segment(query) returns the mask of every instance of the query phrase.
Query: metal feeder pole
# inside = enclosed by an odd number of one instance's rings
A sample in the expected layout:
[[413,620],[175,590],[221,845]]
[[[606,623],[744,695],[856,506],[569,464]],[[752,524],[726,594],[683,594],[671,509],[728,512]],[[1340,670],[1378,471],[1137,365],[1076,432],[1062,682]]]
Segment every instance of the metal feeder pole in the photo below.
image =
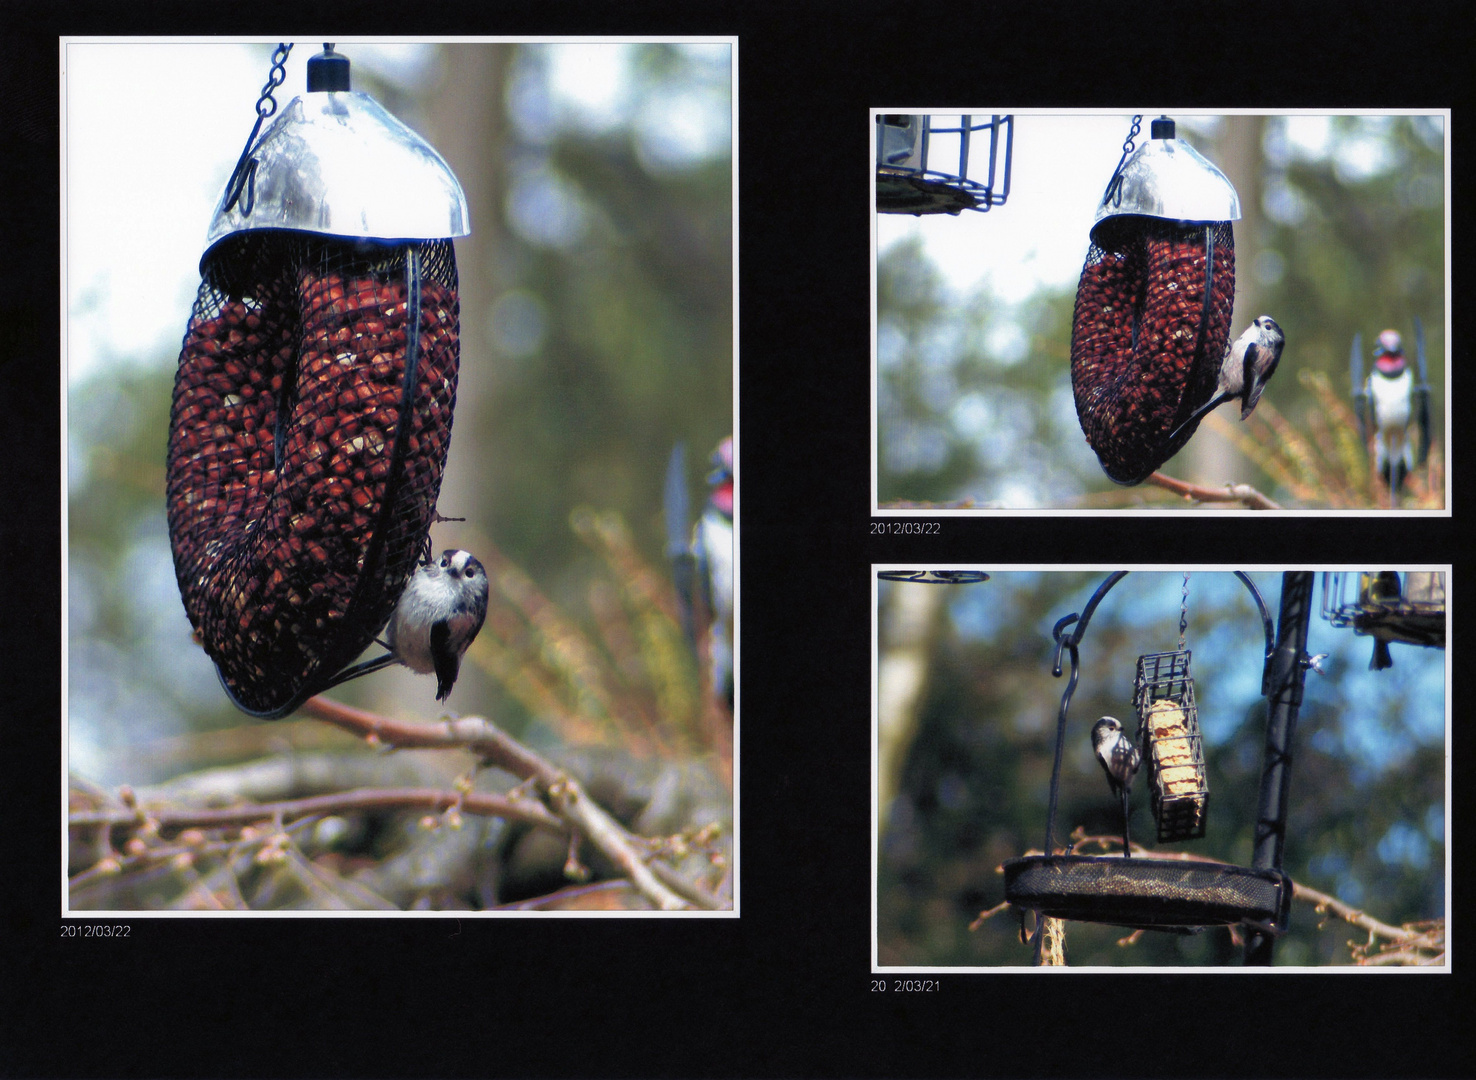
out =
[[[1282,867],[1293,738],[1304,689],[1306,646],[1311,614],[1314,573],[1306,571],[1284,572],[1275,652],[1270,659],[1269,685],[1274,691],[1270,701],[1252,866],[1256,869],[1272,869],[1280,871]],[[1245,966],[1270,966],[1275,935],[1254,929],[1247,938],[1244,957]]]

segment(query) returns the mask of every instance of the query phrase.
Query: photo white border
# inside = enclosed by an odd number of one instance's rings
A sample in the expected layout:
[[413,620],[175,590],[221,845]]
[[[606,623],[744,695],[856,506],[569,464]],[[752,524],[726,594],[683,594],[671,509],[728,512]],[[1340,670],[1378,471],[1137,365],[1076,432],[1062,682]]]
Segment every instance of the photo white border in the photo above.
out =
[[[870,108],[868,138],[870,287],[868,316],[870,329],[870,514],[875,517],[925,518],[958,517],[1053,517],[1178,516],[1186,513],[1184,507],[1097,509],[1056,507],[890,508],[880,506],[878,495],[878,339],[877,314],[878,212],[876,208],[876,117],[881,114],[1058,116],[1127,115],[1392,116],[1444,116],[1444,301],[1445,477],[1444,508],[1383,510],[1375,508],[1351,510],[1288,508],[1273,512],[1282,517],[1450,517],[1452,498],[1450,435],[1451,430],[1452,252],[1451,109],[1303,108],[1270,109],[1197,106],[1153,108],[950,108],[900,107]],[[1267,511],[1217,506],[1213,513],[1235,517],[1259,515]]]
[[447,919],[649,919],[733,919],[741,917],[741,638],[741,456],[739,408],[739,253],[741,233],[739,211],[739,39],[737,35],[322,35],[311,41],[332,37],[336,45],[377,44],[726,44],[731,47],[730,86],[732,357],[732,433],[734,448],[734,678],[732,788],[732,856],[733,906],[730,910],[642,911],[335,911],[329,910],[181,911],[69,908],[69,739],[68,716],[69,631],[68,338],[69,301],[67,251],[67,48],[75,44],[275,44],[287,38],[258,35],[61,36],[58,40],[60,119],[59,177],[60,181],[59,233],[61,257],[59,271],[60,377],[61,557],[61,802],[60,915],[63,919],[101,923],[143,919],[260,919],[283,918],[340,919]]
[[[879,961],[878,890],[880,851],[878,671],[880,655],[879,626],[880,571],[968,570],[999,574],[1015,572],[1110,573],[1117,570],[1181,573],[1235,572],[1274,573],[1309,570],[1315,573],[1367,571],[1368,567],[1336,564],[1285,565],[1175,564],[1147,564],[941,563],[921,561],[871,564],[871,672],[870,973],[884,976],[1108,973],[1123,974],[1301,974],[1316,973],[1449,974],[1452,970],[1450,919],[1452,911],[1452,670],[1451,649],[1453,565],[1411,562],[1386,568],[1400,571],[1429,571],[1445,573],[1447,636],[1444,652],[1445,766],[1445,882],[1446,962],[1438,967],[1332,965],[1310,966],[1231,967],[1221,966],[1104,966],[1098,965],[1037,967],[1028,965],[988,966],[881,965]],[[932,584],[921,587],[936,588],[968,587]]]

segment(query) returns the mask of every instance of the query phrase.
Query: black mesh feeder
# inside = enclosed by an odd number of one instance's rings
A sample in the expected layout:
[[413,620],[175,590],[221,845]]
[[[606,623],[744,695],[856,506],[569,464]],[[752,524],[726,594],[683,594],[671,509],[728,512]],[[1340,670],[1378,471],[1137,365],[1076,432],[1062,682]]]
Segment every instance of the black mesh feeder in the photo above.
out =
[[1199,420],[1184,422],[1215,394],[1221,362],[1228,345],[1234,298],[1234,221],[1241,217],[1238,195],[1220,170],[1175,134],[1175,123],[1166,117],[1153,121],[1149,140],[1134,150],[1140,119],[1135,117],[1121,160],[1098,207],[1075,302],[1071,344],[1072,386],[1082,433],[1110,479],[1125,486],[1139,483],[1182,448],[1197,428]]
[[[932,116],[911,114],[877,114],[875,118],[876,172],[875,200],[878,213],[959,215],[964,209],[985,212],[1006,202],[1010,188],[1014,117],[1010,115],[960,115],[957,127],[937,126]],[[970,177],[970,156],[975,136],[988,139],[988,172],[984,177]],[[956,169],[950,150],[957,149]]]
[[386,623],[427,542],[449,445],[459,366],[457,269],[451,238],[469,233],[466,199],[450,168],[428,144],[366,95],[349,89],[349,63],[330,46],[308,62],[307,93],[293,99],[263,131],[290,46],[278,47],[253,132],[210,224],[199,287],[181,352],[173,396],[167,460],[168,520],[176,572],[186,611],[232,702],[255,717],[279,717],[333,684]]
[[[1005,894],[1010,904],[1038,913],[1034,942],[1039,964],[1044,940],[1044,917],[1192,934],[1210,927],[1242,924],[1252,928],[1246,963],[1269,963],[1269,943],[1286,928],[1293,885],[1281,869],[1291,738],[1306,669],[1312,662],[1305,652],[1313,574],[1302,572],[1284,574],[1279,627],[1273,627],[1271,614],[1247,574],[1235,572],[1259,608],[1265,639],[1261,691],[1269,700],[1266,751],[1253,864],[1247,867],[1197,859],[1085,855],[1058,852],[1054,831],[1069,705],[1080,675],[1079,646],[1096,606],[1127,572],[1118,570],[1101,584],[1080,615],[1070,614],[1056,623],[1054,675],[1063,675],[1063,655],[1070,655],[1070,672],[1060,705],[1043,855],[1014,858],[1004,862]],[[1137,746],[1141,749],[1160,844],[1204,837],[1208,789],[1189,650],[1184,647],[1187,605],[1180,619],[1180,649],[1140,656],[1134,681],[1134,705],[1138,715]]]

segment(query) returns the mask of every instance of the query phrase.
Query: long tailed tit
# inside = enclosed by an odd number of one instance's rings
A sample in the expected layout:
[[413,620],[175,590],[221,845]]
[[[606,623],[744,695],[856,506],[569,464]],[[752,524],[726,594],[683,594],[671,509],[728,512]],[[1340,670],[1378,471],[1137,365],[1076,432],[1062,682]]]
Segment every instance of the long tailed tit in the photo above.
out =
[[1177,435],[1185,427],[1226,402],[1238,398],[1241,402],[1241,421],[1246,420],[1255,408],[1266,384],[1274,373],[1279,362],[1285,342],[1284,332],[1270,316],[1263,315],[1255,320],[1228,349],[1223,359],[1216,394],[1187,418],[1173,434]]
[[1129,793],[1141,761],[1140,750],[1124,735],[1121,723],[1113,717],[1104,716],[1094,724],[1091,735],[1094,752],[1106,775],[1113,794],[1120,798],[1123,810],[1124,844],[1124,856],[1130,853],[1128,830],[1128,805]]
[[436,700],[446,700],[457,678],[462,658],[484,623],[488,602],[488,580],[482,564],[466,551],[448,549],[436,560],[420,565],[407,585],[387,628],[387,643],[396,660],[421,675],[435,671],[438,683]]

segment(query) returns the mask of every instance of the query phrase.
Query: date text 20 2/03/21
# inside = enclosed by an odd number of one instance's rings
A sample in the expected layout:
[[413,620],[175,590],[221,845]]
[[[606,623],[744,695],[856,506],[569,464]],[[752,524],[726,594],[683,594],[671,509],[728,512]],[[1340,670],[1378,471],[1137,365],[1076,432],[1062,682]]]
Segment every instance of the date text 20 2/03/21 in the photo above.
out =
[[871,992],[939,992],[941,988],[941,981],[936,979],[872,979],[871,984]]

